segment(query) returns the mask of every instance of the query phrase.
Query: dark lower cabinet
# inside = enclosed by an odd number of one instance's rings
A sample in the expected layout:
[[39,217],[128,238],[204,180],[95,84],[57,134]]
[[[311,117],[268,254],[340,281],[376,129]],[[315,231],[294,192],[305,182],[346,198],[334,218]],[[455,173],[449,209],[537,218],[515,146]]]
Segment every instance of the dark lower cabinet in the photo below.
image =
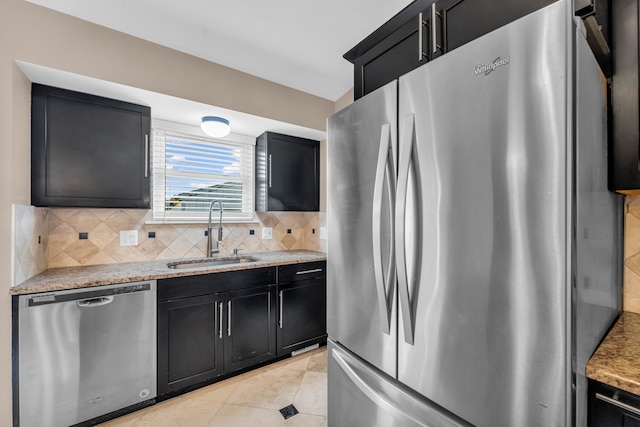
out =
[[206,295],[162,303],[158,307],[158,345],[161,350],[158,354],[158,369],[164,374],[159,376],[158,390],[160,394],[210,380],[223,374],[223,339],[219,332],[222,328],[220,312],[223,306],[223,299],[221,295]]
[[160,400],[215,381],[220,377],[267,361],[276,357],[276,273],[274,267],[263,268],[158,280],[158,374],[157,378],[158,396]]
[[205,385],[290,354],[294,351],[315,344],[326,342],[326,261],[315,262],[173,278],[158,280],[158,399],[162,400]]
[[278,267],[278,306],[277,353],[278,357],[288,355],[292,352],[314,344],[326,342],[326,261],[282,266]]
[[278,286],[278,293],[280,309],[277,336],[277,356],[283,356],[300,349],[319,342],[326,342],[326,278],[300,281]]
[[640,397],[608,385],[603,384],[589,379],[589,404],[588,408],[589,416],[589,427],[640,427]]
[[276,357],[276,330],[275,326],[276,314],[275,285],[227,293],[225,301],[227,321],[224,341],[224,364],[226,373],[249,367]]

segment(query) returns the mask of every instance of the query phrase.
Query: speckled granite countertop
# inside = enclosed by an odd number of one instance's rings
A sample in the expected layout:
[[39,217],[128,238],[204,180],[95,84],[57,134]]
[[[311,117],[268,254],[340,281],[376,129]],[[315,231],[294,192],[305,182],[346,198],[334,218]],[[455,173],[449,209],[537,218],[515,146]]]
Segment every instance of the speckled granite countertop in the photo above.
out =
[[629,312],[623,312],[613,327],[587,364],[586,373],[588,378],[623,390],[640,396],[640,314]]
[[326,260],[326,253],[307,251],[276,251],[246,254],[240,255],[258,258],[258,261],[239,264],[233,264],[211,267],[201,267],[185,269],[172,269],[167,267],[167,263],[185,261],[185,259],[137,262],[51,269],[39,274],[17,286],[10,288],[10,294],[16,295],[72,289],[165,278],[189,276],[202,274],[258,268],[264,267]]

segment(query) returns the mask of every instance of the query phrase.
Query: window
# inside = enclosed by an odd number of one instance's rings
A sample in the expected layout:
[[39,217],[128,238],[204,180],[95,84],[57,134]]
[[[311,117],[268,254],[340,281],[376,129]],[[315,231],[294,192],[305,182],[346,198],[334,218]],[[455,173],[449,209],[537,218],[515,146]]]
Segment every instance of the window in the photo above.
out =
[[[210,203],[214,200],[220,200],[224,208],[223,219],[228,222],[233,221],[248,221],[253,219],[253,190],[254,138],[238,136],[230,136],[222,140],[205,137],[198,128],[177,125],[166,122],[154,121],[152,135],[153,148],[152,152],[153,172],[152,178],[153,196],[152,204],[154,221],[165,222],[198,222],[207,221]],[[215,205],[213,215],[217,219],[219,209]]]

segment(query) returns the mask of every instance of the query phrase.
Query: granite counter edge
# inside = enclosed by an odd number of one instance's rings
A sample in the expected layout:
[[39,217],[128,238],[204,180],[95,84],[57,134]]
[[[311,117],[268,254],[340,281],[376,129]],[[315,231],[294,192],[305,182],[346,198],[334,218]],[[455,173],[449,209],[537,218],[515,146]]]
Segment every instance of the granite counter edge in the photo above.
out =
[[10,288],[9,293],[16,296],[28,294],[94,287],[125,283],[129,283],[170,278],[191,276],[223,272],[235,271],[309,262],[326,261],[326,254],[321,252],[303,251],[278,251],[253,254],[248,254],[260,258],[257,262],[178,270],[170,269],[165,265],[170,262],[185,261],[180,259],[112,264],[54,269],[48,270],[26,281],[22,284]]

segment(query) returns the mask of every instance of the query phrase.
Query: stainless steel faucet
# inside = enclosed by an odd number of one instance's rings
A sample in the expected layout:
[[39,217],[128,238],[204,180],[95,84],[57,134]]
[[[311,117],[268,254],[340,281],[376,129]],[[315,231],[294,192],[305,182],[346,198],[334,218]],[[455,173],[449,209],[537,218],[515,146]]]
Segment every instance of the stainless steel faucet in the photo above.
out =
[[[223,206],[221,201],[217,200],[213,200],[210,205],[209,210],[207,234],[208,238],[207,243],[207,257],[210,257],[220,252],[219,245],[223,238],[222,231],[222,222]],[[216,202],[219,206],[219,219],[218,234],[216,242],[216,247],[215,250],[212,246],[212,211],[213,207]]]

